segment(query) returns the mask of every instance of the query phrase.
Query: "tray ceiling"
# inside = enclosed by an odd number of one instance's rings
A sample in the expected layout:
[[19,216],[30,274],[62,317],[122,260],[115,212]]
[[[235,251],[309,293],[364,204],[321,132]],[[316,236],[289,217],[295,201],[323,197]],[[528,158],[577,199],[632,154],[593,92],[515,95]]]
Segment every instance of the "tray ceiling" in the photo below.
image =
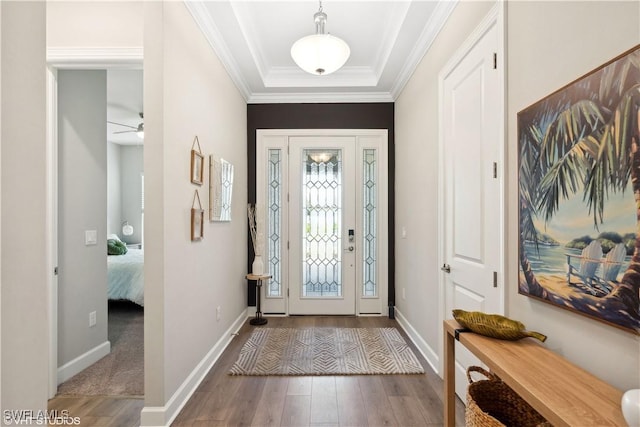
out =
[[345,40],[351,48],[351,56],[344,67],[332,74],[324,76],[311,75],[299,69],[290,57],[290,46],[300,38],[314,33],[313,15],[318,9],[318,1],[227,0],[223,1],[190,1],[184,2],[236,85],[249,103],[286,102],[390,102],[395,100],[455,6],[456,1],[373,1],[357,0],[353,1],[323,0],[323,8],[328,17],[326,28],[328,32]]

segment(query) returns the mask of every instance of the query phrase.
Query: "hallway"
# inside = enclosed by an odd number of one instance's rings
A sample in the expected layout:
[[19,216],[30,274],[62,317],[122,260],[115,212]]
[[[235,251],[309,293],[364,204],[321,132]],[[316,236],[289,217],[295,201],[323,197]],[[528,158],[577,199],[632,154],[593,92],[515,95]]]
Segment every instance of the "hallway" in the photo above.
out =
[[[311,376],[303,377],[229,376],[228,372],[254,327],[247,321],[208,374],[172,424],[175,427],[253,426],[259,427],[274,426],[348,426],[352,427],[405,426],[443,426],[443,409],[442,405],[443,381],[432,370],[396,322],[385,317],[293,316],[289,317],[269,317],[267,327],[303,328],[308,327],[396,327],[425,368],[426,374],[416,375]],[[49,400],[48,410],[67,411],[69,417],[79,417],[81,427],[98,425],[124,427],[140,426],[140,414],[144,400],[104,396],[86,397],[63,396]],[[457,425],[464,426],[464,405],[458,400],[456,407]]]
[[[178,427],[247,425],[260,426],[419,426],[443,425],[442,395],[443,381],[433,372],[413,344],[412,348],[427,372],[423,375],[277,377],[231,376],[227,374],[246,340],[254,327],[245,323],[238,336],[226,350],[178,416],[172,425]],[[306,317],[270,317],[267,327],[398,327],[397,322],[384,317]],[[456,420],[464,420],[464,406],[458,401]],[[406,335],[401,331],[406,341],[411,342]]]

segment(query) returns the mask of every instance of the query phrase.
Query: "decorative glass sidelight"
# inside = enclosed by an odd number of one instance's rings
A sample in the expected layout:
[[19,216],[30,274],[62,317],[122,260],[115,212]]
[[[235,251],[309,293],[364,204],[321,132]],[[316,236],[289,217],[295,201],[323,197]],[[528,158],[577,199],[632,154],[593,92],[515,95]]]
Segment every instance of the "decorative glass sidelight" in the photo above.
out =
[[302,199],[302,245],[303,251],[302,264],[302,296],[310,298],[317,297],[341,297],[343,293],[342,282],[342,253],[341,249],[342,223],[342,191],[343,187],[342,166],[342,151],[338,149],[330,150],[305,149],[303,154]]
[[282,297],[281,256],[281,243],[282,215],[282,149],[268,149],[268,197],[267,204],[268,208],[266,213],[267,219],[267,232],[268,270],[272,277],[269,281],[269,285],[266,295],[269,297]]
[[363,284],[362,294],[366,297],[375,297],[378,293],[378,289],[376,280],[377,240],[377,172],[376,149],[364,149],[363,152],[363,219],[363,276]]

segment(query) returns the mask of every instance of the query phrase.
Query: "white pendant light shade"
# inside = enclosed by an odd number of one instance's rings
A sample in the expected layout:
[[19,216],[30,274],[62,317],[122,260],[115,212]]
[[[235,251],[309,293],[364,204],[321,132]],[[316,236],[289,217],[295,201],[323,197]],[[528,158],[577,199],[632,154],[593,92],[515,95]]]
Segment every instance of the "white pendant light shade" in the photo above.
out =
[[314,21],[316,28],[316,34],[304,37],[296,41],[291,48],[291,55],[296,64],[303,70],[312,74],[319,75],[325,75],[334,72],[343,66],[350,56],[350,49],[347,43],[341,39],[332,35],[325,33],[325,27],[327,16],[322,9],[322,4],[320,1],[320,8],[318,12],[314,14]]
[[328,34],[317,34],[304,37],[294,43],[291,49],[291,55],[293,59],[300,68],[307,72],[318,75],[327,75],[341,68],[346,62],[350,55],[350,49],[346,42],[339,38]]

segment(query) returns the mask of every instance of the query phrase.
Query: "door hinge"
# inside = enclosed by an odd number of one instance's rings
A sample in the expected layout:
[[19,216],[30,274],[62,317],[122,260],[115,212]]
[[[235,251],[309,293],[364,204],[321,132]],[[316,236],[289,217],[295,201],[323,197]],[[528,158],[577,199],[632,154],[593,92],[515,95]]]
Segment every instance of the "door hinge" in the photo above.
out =
[[55,267],[54,268],[54,275],[56,275],[57,277],[58,273],[58,266],[57,266]]
[[497,162],[493,162],[493,178],[497,178]]
[[287,298],[289,298],[289,288],[287,288]]
[[291,201],[290,200],[290,196],[288,192],[287,194],[287,202]]
[[498,287],[498,274],[495,270],[493,273],[493,287],[496,288]]
[[497,53],[494,52],[493,55],[493,69],[497,69]]
[[288,240],[287,242],[287,250],[289,250],[290,246],[290,244]]

